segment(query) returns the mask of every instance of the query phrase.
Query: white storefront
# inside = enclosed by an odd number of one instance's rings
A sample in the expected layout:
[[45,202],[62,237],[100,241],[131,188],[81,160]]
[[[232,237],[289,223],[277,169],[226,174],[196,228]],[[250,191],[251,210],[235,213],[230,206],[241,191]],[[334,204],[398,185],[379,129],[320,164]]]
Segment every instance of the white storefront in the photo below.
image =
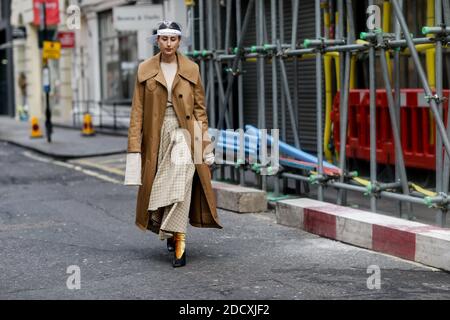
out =
[[154,49],[149,40],[156,22],[163,19],[174,20],[178,22],[185,28],[187,15],[184,0],[148,1],[139,1],[130,5],[128,0],[86,0],[81,3],[81,24],[79,30],[76,30],[76,51],[72,84],[73,90],[75,110],[78,120],[82,119],[82,114],[88,110],[93,116],[94,126],[112,127],[123,128],[128,126],[130,106],[138,63],[145,60],[154,55]]
[[[13,27],[18,28],[20,27],[26,30],[26,39],[16,39],[13,41],[14,53],[15,90],[16,110],[20,110],[25,104],[28,107],[29,115],[38,117],[43,124],[45,113],[45,95],[43,94],[42,73],[42,56],[38,45],[39,33],[39,27],[33,24],[34,17],[33,6],[33,0],[12,0],[11,23]],[[73,49],[61,49],[61,58],[58,60],[49,60],[51,85],[50,98],[50,103],[52,114],[52,121],[57,122],[66,123],[71,121],[72,113],[72,59]],[[59,24],[49,28],[58,31],[67,31],[65,10],[70,2],[66,0],[59,0]],[[26,79],[26,94],[24,95],[18,83],[21,76]]]

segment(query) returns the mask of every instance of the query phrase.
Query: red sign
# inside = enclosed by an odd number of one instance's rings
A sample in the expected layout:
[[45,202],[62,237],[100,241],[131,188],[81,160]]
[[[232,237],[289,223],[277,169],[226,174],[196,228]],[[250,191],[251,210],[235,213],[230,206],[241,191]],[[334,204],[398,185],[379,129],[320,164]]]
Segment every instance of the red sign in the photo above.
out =
[[69,32],[64,32],[60,31],[57,35],[58,39],[61,44],[61,48],[74,48],[75,46],[75,33],[73,32],[67,31]]
[[60,21],[59,16],[59,0],[33,0],[34,23],[34,24],[38,26],[40,25],[41,9],[41,4],[45,2],[46,12],[46,24],[49,25],[55,25],[59,24]]

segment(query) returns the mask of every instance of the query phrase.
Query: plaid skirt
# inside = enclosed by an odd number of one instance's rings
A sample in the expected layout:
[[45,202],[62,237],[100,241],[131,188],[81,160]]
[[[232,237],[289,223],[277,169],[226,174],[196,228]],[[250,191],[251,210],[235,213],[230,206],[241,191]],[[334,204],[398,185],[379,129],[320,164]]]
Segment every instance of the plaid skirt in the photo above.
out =
[[184,135],[182,130],[180,129],[177,117],[172,105],[167,105],[162,126],[158,154],[158,159],[157,170],[152,187],[150,197],[148,210],[149,214],[149,229],[154,232],[159,234],[161,240],[172,237],[174,232],[186,233],[189,216],[193,176],[195,172],[195,166],[192,161],[190,148]]

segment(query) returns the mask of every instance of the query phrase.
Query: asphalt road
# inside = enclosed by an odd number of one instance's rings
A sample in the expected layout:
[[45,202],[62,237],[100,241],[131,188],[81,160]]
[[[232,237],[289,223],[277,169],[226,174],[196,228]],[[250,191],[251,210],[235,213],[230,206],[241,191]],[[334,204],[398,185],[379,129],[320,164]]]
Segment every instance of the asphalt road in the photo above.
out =
[[[68,163],[56,162],[12,145],[0,143],[0,299],[286,299],[450,299],[450,274],[396,258],[368,251],[276,224],[274,212],[241,215],[221,210],[219,214],[224,226],[223,230],[189,228],[187,238],[187,266],[175,269],[171,265],[171,254],[166,251],[165,244],[153,234],[140,231],[134,224],[136,187],[123,186],[120,179]],[[368,289],[368,284],[374,284],[372,274],[367,272],[370,265],[380,269],[380,288]],[[73,279],[79,274],[79,282]]]

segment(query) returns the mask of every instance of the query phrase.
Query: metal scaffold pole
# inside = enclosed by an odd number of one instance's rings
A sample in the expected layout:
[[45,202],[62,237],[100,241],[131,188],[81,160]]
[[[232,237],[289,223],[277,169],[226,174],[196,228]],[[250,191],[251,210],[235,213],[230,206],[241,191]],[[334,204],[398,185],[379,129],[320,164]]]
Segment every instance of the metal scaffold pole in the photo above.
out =
[[[277,67],[275,55],[272,55],[272,61],[271,59],[272,69],[272,95],[273,117],[273,121],[272,128],[277,131],[279,127],[278,120],[278,86]],[[272,43],[276,43],[277,37],[277,23],[276,0],[271,0],[271,39]],[[274,182],[274,195],[275,197],[279,196],[280,188],[280,181],[278,177],[275,177]],[[272,153],[270,157],[273,157]]]
[[[404,163],[404,159],[400,136],[400,133],[397,118],[397,113],[395,109],[395,103],[394,98],[392,94],[392,88],[389,77],[388,66],[386,56],[386,50],[383,48],[381,48],[380,59],[382,71],[383,78],[386,90],[386,93],[388,102],[388,106],[392,129],[396,159],[396,163],[399,170],[400,181],[403,193],[408,196],[409,190],[406,171]],[[382,36],[381,32],[377,32],[378,43],[382,43]]]
[[[443,168],[442,148],[443,148],[441,135],[437,134],[436,137],[436,191],[439,193],[448,192],[448,189],[444,189],[444,180],[448,180],[450,178],[442,174]],[[436,75],[436,93],[437,97],[443,97],[443,61],[442,42],[438,41],[436,42],[435,61],[436,65],[435,69]],[[442,0],[435,0],[435,25],[439,27],[442,23]],[[436,213],[436,225],[445,226],[447,210],[442,208]],[[441,120],[443,116],[443,108],[442,99],[438,99],[439,114]],[[447,127],[450,127],[449,122]]]
[[[265,116],[266,103],[265,98],[265,72],[264,68],[265,60],[265,56],[260,54],[257,58],[257,86],[258,108],[258,127],[261,129],[265,129],[266,125]],[[264,46],[264,0],[256,0],[255,13],[256,18],[257,38],[257,46]],[[262,190],[266,190],[266,175],[260,175],[260,186]],[[266,148],[262,147],[260,149],[260,153],[262,165],[265,165],[264,161],[265,161],[264,153]]]
[[[243,85],[243,81],[242,76],[238,76],[238,115],[239,129],[243,131],[244,125],[244,116]],[[241,32],[241,0],[236,0],[236,35],[238,44],[241,40],[242,35]],[[244,168],[241,164],[239,167],[239,180],[241,186],[245,186],[245,173]],[[238,155],[238,163],[245,163],[245,152],[244,148],[240,148]],[[243,136],[241,136],[239,141],[240,145],[244,145],[245,141]],[[238,71],[242,70],[242,62],[243,61],[239,60],[238,65]]]
[[[322,115],[322,55],[321,51],[317,51],[316,54],[316,105],[317,110],[316,110],[317,146],[318,172],[320,178],[323,174],[323,151],[322,136],[323,136]],[[315,0],[315,15],[316,13],[315,21],[316,39],[320,39],[321,35],[321,15],[320,0]],[[323,186],[320,182],[318,188],[318,200],[323,201]]]
[[[205,48],[205,40],[204,21],[204,14],[205,16],[204,9],[204,0],[199,0],[199,42],[200,50],[204,50]],[[200,63],[200,67],[202,79],[202,82],[205,83],[205,61],[201,59]]]
[[[369,104],[370,122],[370,182],[372,186],[377,184],[377,151],[376,140],[377,139],[376,132],[376,99],[375,101],[376,93],[376,75],[375,70],[376,58],[375,49],[372,45],[369,49],[369,90],[370,100]],[[370,202],[371,212],[377,212],[377,198],[375,193],[371,193]],[[373,0],[369,0],[369,6],[373,6]],[[374,32],[373,29],[368,31]]]
[[[344,76],[343,87],[341,87],[342,103],[340,106],[340,140],[339,165],[342,173],[340,178],[340,182],[344,182],[346,169],[346,144],[347,138],[348,116],[348,107],[350,84],[351,51],[347,51],[345,54],[345,72]],[[346,13],[348,25],[347,36],[347,44],[351,45],[354,41],[354,30],[352,2],[351,0],[346,0]],[[339,189],[337,203],[340,205],[346,205],[346,189]],[[341,15],[342,20],[344,15]]]
[[[443,179],[443,192],[447,194],[450,190],[449,191],[450,173],[450,157],[446,154],[444,154],[444,158]],[[444,0],[443,3],[445,23],[447,26],[450,25],[450,1],[448,0]],[[450,140],[450,112],[448,112],[447,115],[447,136]],[[447,64],[450,65],[448,62],[449,62],[448,57],[447,59]]]
[[[401,103],[400,80],[400,52],[398,49],[394,51],[394,74],[395,106],[397,120],[397,124],[400,131],[401,129],[400,113]],[[396,20],[395,25],[395,39],[400,41],[401,32],[399,23]],[[395,177],[397,182],[400,178],[400,170],[399,165],[397,160],[396,164]],[[399,216],[402,216],[402,203],[400,200],[398,203],[398,212]],[[386,6],[386,10],[390,10],[390,6]],[[403,0],[401,0],[400,5],[401,7]],[[388,32],[388,30],[383,30],[384,32]],[[409,207],[408,209],[409,213],[411,211]],[[389,14],[390,17],[390,11]]]

